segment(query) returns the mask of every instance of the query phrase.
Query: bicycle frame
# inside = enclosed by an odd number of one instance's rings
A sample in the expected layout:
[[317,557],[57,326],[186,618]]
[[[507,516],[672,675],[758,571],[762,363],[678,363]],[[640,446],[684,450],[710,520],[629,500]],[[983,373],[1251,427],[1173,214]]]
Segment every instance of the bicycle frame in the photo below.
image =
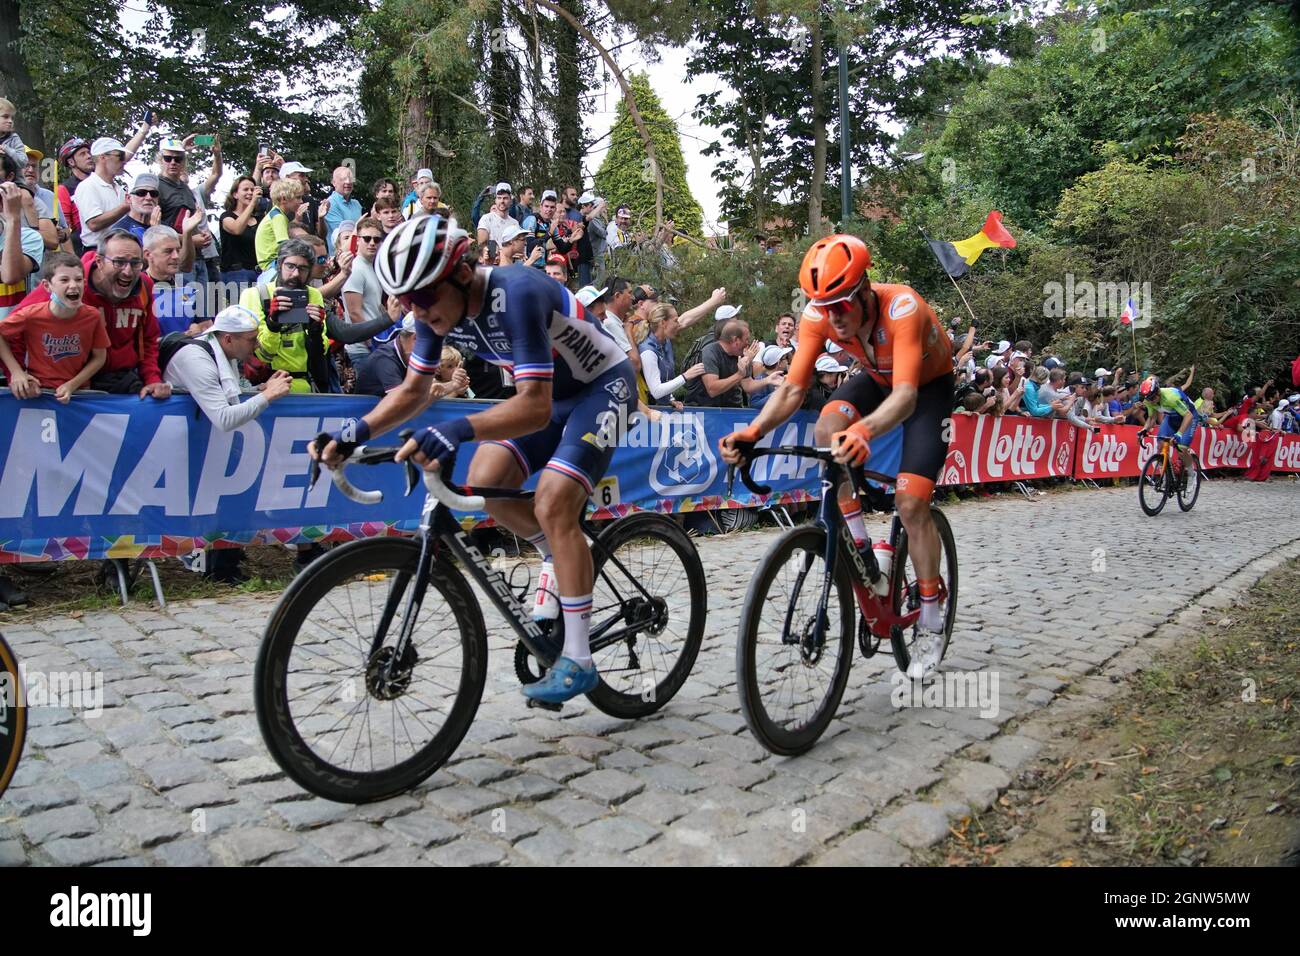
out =
[[[770,455],[792,455],[816,458],[826,465],[829,474],[822,479],[822,495],[815,524],[827,531],[824,556],[825,572],[818,608],[814,639],[819,647],[825,643],[828,604],[838,561],[847,560],[851,569],[851,579],[860,612],[874,636],[883,639],[891,637],[894,629],[905,630],[916,622],[920,614],[920,608],[900,614],[895,613],[888,598],[877,595],[871,583],[881,574],[874,554],[868,546],[865,554],[856,547],[847,523],[838,506],[838,486],[845,481],[850,481],[856,495],[861,495],[866,478],[885,484],[893,484],[895,478],[860,468],[851,469],[832,460],[829,451],[801,445],[771,448],[753,448],[749,453],[750,459]],[[770,494],[770,488],[752,483],[747,462],[740,473],[742,480],[752,492],[762,495]],[[897,546],[901,527],[901,519],[895,514],[892,519],[889,539],[891,545]],[[888,595],[893,595],[894,576],[900,572],[896,562],[890,573]],[[783,633],[789,635],[796,632],[788,619]],[[941,581],[941,598],[946,596],[946,589]],[[801,589],[804,570],[796,584]]]
[[[399,666],[414,630],[435,562],[455,557],[486,594],[526,648],[539,662],[554,659],[559,647],[548,646],[549,628],[537,623],[516,596],[503,574],[492,566],[452,516],[451,509],[431,493],[425,496],[419,528],[421,549],[415,572],[415,585],[407,597],[401,632],[385,667],[388,672]],[[623,613],[593,627],[588,639],[593,653],[637,633],[648,623],[635,619],[636,599],[625,598],[602,566],[600,575],[619,598]],[[410,578],[405,572],[395,579],[372,640],[371,655],[378,653],[385,643],[390,627]],[[596,527],[583,515],[579,516],[580,528],[607,561],[613,564],[649,603],[652,597],[615,555],[603,549]],[[445,482],[445,486],[457,496],[474,495],[495,499],[532,500],[533,492],[510,488],[460,488]],[[396,448],[362,448],[358,448],[350,463],[373,464],[391,461]],[[416,483],[414,466],[408,469],[408,495]],[[346,495],[349,484],[335,479]]]

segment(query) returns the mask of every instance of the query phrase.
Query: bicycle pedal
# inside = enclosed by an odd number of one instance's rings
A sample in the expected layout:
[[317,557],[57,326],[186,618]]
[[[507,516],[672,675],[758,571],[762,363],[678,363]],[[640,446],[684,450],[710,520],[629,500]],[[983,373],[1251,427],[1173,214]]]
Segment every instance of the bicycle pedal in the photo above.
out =
[[527,698],[527,708],[539,708],[548,711],[557,713],[561,711],[563,705],[559,703],[554,703],[546,702],[530,698]]

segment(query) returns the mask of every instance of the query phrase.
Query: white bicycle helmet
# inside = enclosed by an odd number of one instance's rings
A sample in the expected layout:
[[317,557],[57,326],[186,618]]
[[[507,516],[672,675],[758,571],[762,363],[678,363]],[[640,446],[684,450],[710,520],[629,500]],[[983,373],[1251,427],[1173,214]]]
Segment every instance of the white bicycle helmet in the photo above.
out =
[[425,215],[401,223],[384,240],[376,257],[375,265],[380,285],[388,295],[404,295],[416,290],[431,287],[446,279],[461,261],[469,245],[469,238],[466,232],[458,227],[456,220],[438,215]]

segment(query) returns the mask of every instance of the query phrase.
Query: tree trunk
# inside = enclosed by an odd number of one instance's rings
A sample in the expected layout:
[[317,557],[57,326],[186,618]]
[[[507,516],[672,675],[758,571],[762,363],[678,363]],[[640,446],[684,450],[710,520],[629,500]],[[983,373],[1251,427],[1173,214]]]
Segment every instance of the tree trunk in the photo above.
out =
[[427,88],[408,94],[399,124],[398,143],[400,160],[399,169],[411,172],[429,165],[429,144],[431,132],[430,101]]
[[[567,19],[560,17],[555,22],[555,52],[557,77],[555,107],[556,136],[553,157],[553,167],[557,185],[574,185],[580,192],[583,188],[581,169],[582,156],[580,99],[583,87],[580,71],[579,37],[577,31]],[[581,21],[583,13],[581,0],[561,0],[560,5],[576,20]]]
[[808,204],[808,228],[810,237],[819,237],[824,234],[822,223],[822,195],[826,174],[827,148],[827,131],[822,33],[819,9],[814,9],[810,30],[811,80],[810,90],[812,99],[813,153],[813,165]]
[[501,3],[495,3],[486,21],[488,54],[487,97],[491,150],[495,168],[487,172],[489,178],[513,181],[520,164],[521,143],[517,130],[517,120],[521,89],[517,65],[507,43],[505,17]]
[[0,0],[0,94],[9,99],[17,106],[15,128],[24,143],[49,155],[51,151],[46,148],[43,111],[37,102],[31,77],[20,48],[20,0]]

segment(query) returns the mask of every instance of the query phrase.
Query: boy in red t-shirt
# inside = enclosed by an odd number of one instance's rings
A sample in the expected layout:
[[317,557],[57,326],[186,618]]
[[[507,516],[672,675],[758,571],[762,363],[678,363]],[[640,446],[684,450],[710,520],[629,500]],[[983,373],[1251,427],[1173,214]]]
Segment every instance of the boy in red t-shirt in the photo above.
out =
[[54,388],[57,401],[67,404],[73,392],[85,385],[105,364],[110,343],[100,311],[82,302],[86,276],[81,263],[74,255],[54,253],[44,258],[41,285],[50,297],[48,301],[39,301],[14,310],[0,322],[0,357],[8,371],[11,392],[20,399],[39,396],[41,388]]

